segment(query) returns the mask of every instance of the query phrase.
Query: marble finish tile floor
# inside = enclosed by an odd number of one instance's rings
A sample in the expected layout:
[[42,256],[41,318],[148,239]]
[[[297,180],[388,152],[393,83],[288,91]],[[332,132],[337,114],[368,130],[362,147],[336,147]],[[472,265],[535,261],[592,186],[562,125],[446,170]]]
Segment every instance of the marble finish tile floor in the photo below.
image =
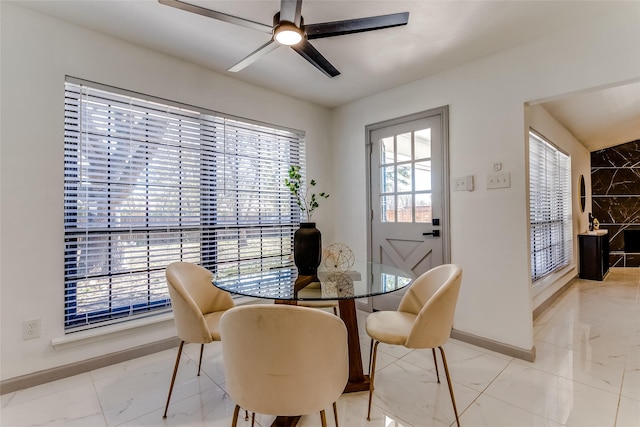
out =
[[[640,427],[640,268],[614,268],[603,282],[576,280],[553,304],[534,320],[534,335],[537,357],[533,364],[454,340],[448,342],[446,350],[463,427]],[[5,427],[49,426],[108,427],[182,426],[197,427],[230,426],[234,403],[226,393],[220,343],[206,345],[202,376],[196,376],[199,345],[186,345],[167,420],[162,420],[162,415],[176,351],[172,349],[61,380],[1,396],[0,426]],[[340,425],[344,427],[397,427],[456,426],[446,383],[437,384],[431,351],[380,345],[372,421],[366,421],[367,392],[345,394],[338,401]],[[363,359],[368,357],[370,344],[363,327],[366,313],[359,313]],[[301,418],[300,427],[320,426],[320,416],[315,414]],[[269,426],[274,417],[256,415],[256,424],[261,427]],[[333,424],[331,408],[327,408],[329,426]],[[242,418],[238,425],[251,425]]]

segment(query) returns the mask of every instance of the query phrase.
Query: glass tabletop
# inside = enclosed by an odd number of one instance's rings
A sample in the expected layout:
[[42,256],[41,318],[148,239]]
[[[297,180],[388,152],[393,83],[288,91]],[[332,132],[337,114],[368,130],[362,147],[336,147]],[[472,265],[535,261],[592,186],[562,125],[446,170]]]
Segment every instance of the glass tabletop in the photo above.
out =
[[375,263],[365,262],[356,262],[349,270],[343,272],[326,270],[324,267],[320,267],[316,276],[298,276],[296,267],[292,265],[280,267],[263,272],[224,276],[214,276],[212,281],[215,286],[231,293],[246,296],[269,299],[310,301],[348,299],[353,299],[379,295],[399,290],[409,285],[412,281],[411,275],[397,268]]

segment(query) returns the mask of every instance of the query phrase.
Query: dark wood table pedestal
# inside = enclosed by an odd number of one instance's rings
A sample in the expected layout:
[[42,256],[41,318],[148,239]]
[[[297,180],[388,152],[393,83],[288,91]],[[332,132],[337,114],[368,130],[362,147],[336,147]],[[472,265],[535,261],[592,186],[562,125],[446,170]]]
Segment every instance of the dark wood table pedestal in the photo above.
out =
[[364,391],[369,390],[369,375],[365,375],[363,369],[360,344],[356,310],[355,305],[355,300],[351,299],[339,300],[339,313],[346,326],[348,333],[349,367],[349,377],[348,382],[345,388],[345,393]]
[[271,427],[295,427],[300,419],[302,417],[300,416],[278,416],[271,425]]

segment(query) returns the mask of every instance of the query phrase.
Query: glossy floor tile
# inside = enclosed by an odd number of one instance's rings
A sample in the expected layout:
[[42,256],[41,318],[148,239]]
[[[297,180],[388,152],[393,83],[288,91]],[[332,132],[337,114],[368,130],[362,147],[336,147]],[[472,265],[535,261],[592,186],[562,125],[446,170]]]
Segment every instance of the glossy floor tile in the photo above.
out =
[[[612,269],[604,282],[577,280],[546,310],[534,320],[534,334],[537,356],[533,364],[454,340],[445,346],[461,423],[465,427],[640,427],[640,269]],[[46,426],[111,427],[175,426],[208,427],[229,426],[235,404],[226,393],[220,342],[206,345],[201,376],[196,376],[199,345],[186,345],[167,419],[161,419],[177,349],[172,349],[61,380],[1,396],[0,423],[1,427]],[[441,383],[437,383],[433,357],[430,350],[413,350],[380,344],[378,355],[378,365],[371,421],[366,420],[367,392],[345,394],[338,401],[340,425],[346,427],[455,427],[455,418],[439,355]],[[363,327],[367,313],[359,312],[358,319],[360,323],[363,366],[367,369],[370,344]],[[312,414],[301,418],[298,427],[320,426],[319,414]],[[274,417],[256,414],[256,426],[270,426]],[[331,407],[325,409],[329,426],[334,425]],[[252,425],[241,416],[239,426]]]

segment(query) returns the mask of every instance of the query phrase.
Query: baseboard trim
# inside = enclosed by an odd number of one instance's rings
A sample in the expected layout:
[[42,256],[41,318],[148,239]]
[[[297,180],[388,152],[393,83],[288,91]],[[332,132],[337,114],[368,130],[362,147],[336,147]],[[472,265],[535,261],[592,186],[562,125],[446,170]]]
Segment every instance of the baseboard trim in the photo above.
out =
[[458,340],[483,348],[503,354],[530,362],[534,362],[536,355],[535,346],[530,349],[529,350],[513,346],[489,339],[465,332],[453,329],[450,337]]
[[129,349],[107,354],[75,363],[52,368],[1,381],[0,382],[0,394],[4,394],[39,385],[104,367],[161,351],[173,348],[178,346],[180,342],[180,338],[174,337]]

